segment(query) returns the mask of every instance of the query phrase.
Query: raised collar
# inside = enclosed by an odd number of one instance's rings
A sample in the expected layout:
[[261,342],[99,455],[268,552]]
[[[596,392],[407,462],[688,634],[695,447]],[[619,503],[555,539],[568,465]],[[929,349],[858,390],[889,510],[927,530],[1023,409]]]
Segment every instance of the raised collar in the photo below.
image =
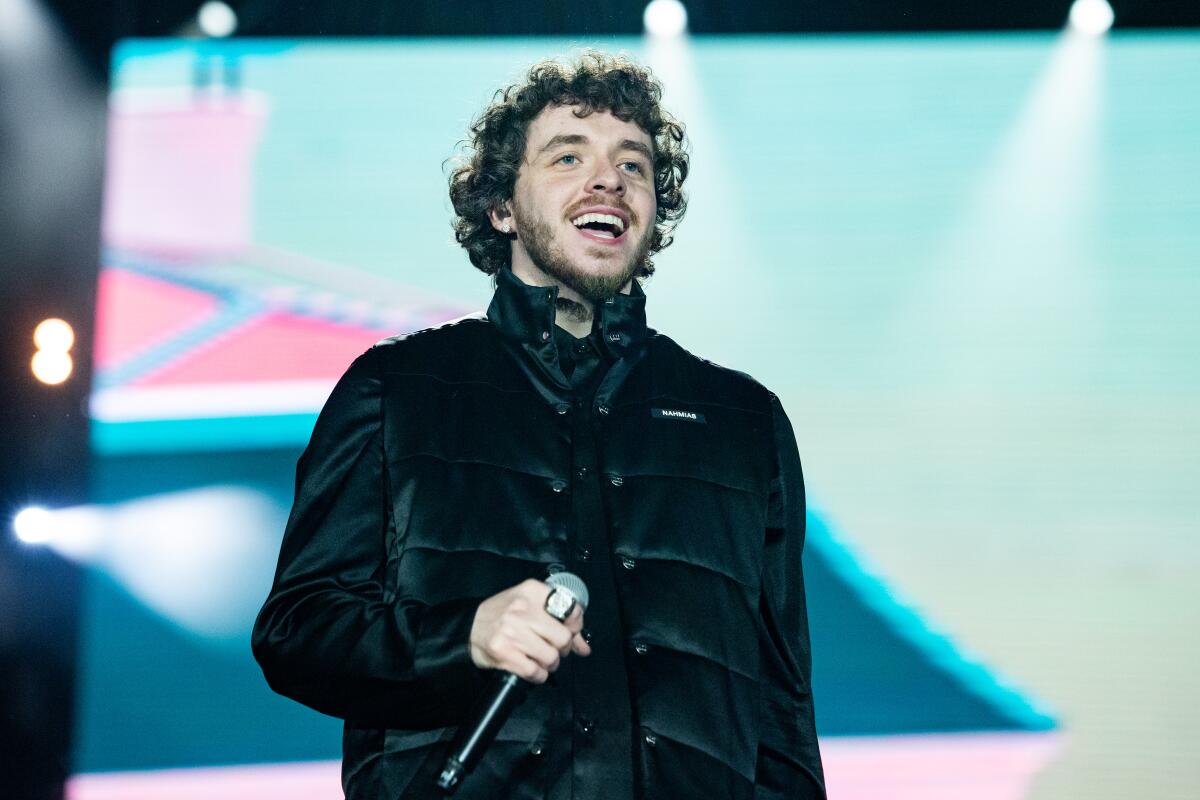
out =
[[[557,349],[554,334],[557,287],[528,285],[515,276],[510,269],[502,268],[496,274],[496,290],[486,315],[508,341],[529,353],[546,366],[558,364]],[[632,281],[630,295],[619,294],[596,306],[594,328],[599,330],[601,344],[613,359],[621,359],[640,352],[647,337],[645,306],[646,298],[636,279]]]

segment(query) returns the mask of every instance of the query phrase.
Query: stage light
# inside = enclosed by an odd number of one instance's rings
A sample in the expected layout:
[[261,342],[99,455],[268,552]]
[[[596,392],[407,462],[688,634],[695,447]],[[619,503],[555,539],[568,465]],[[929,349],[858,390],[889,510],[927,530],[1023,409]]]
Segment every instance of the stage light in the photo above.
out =
[[197,23],[201,31],[206,35],[213,38],[222,38],[230,35],[237,29],[237,19],[236,14],[230,6],[218,0],[210,0],[201,6],[197,15]]
[[37,349],[31,361],[31,368],[34,375],[39,381],[51,385],[56,385],[63,382],[70,376],[73,369],[73,361],[69,352],[75,341],[75,334],[70,324],[59,318],[50,318],[41,322],[34,330],[33,341]]
[[653,0],[645,7],[643,19],[646,32],[653,36],[668,37],[679,36],[685,32],[687,25],[687,12],[682,2],[678,0]]
[[57,385],[62,383],[70,376],[73,369],[73,361],[69,353],[46,350],[40,350],[34,354],[31,363],[31,368],[34,375],[39,381],[49,385]]
[[244,642],[258,606],[268,590],[279,547],[278,538],[271,532],[282,530],[288,513],[262,492],[239,486],[212,486],[199,489],[135,499],[110,505],[84,505],[54,509],[26,508],[13,518],[14,533],[23,541],[43,545],[59,555],[108,575],[149,609],[187,630],[210,640]]
[[41,322],[35,329],[33,337],[35,346],[40,350],[59,352],[65,353],[70,350],[74,343],[75,337],[73,329],[66,321],[56,318],[50,318]]
[[1069,11],[1069,27],[1077,32],[1093,36],[1101,36],[1111,29],[1115,18],[1114,12],[1107,0],[1075,0]]
[[18,539],[29,544],[45,544],[51,540],[52,514],[44,508],[31,506],[23,509],[13,517],[13,529]]

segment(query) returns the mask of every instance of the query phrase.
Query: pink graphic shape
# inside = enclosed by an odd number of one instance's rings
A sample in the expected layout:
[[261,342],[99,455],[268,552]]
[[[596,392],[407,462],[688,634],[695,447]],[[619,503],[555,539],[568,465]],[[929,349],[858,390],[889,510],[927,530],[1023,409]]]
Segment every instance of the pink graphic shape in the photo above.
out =
[[965,800],[1020,800],[1027,795],[1033,777],[1053,759],[1061,747],[1061,736],[1054,733],[1015,732],[845,737],[822,740],[821,745],[829,797],[838,800]]
[[252,223],[253,161],[267,116],[265,97],[249,91],[227,94],[196,90],[127,90],[114,94],[110,104],[103,233],[106,245],[147,252],[187,255],[241,252],[250,240]]
[[67,783],[65,795],[67,800],[217,800],[325,800],[342,797],[339,762],[302,762],[298,763],[86,774],[72,777]]
[[168,282],[112,268],[101,269],[98,286],[95,358],[98,369],[106,369],[194,325],[215,312],[219,302],[213,295]]
[[[821,744],[829,797],[838,800],[1017,800],[1026,796],[1033,776],[1051,761],[1061,747],[1061,736],[1043,733],[970,733],[966,734],[823,738]],[[68,781],[66,800],[260,800],[322,800],[341,796],[338,761],[75,775]]]
[[327,380],[332,384],[355,358],[375,343],[394,332],[381,329],[312,319],[283,312],[275,312],[264,315],[196,347],[170,364],[136,381],[139,386],[311,380]]

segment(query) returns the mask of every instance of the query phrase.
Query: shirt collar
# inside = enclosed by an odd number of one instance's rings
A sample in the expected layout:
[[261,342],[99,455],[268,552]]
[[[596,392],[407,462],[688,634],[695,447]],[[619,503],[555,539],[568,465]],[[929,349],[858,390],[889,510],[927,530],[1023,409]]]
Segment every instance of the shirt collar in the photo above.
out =
[[[524,283],[507,268],[502,268],[496,272],[496,290],[486,316],[510,342],[534,354],[538,360],[549,364],[557,361],[557,349],[554,333],[558,287],[534,286]],[[594,327],[598,331],[601,346],[616,360],[627,357],[641,350],[647,336],[645,308],[646,296],[635,278],[631,284],[630,294],[619,294],[596,305]]]

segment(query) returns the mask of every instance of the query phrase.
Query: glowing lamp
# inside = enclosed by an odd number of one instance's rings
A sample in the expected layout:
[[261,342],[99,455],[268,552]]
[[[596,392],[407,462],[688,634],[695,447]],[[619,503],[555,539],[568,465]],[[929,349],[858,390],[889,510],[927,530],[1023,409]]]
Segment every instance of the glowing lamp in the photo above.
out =
[[49,542],[51,538],[52,515],[47,509],[39,507],[27,507],[18,512],[13,519],[13,529],[18,539],[29,544],[43,544]]
[[230,36],[237,28],[237,15],[230,6],[218,0],[210,0],[201,6],[197,15],[197,23],[201,31],[206,35],[213,38],[221,38]]
[[45,350],[40,350],[34,354],[31,363],[31,369],[35,377],[43,383],[50,385],[57,385],[62,383],[71,375],[73,368],[73,361],[69,353]]
[[50,318],[41,322],[35,329],[33,339],[35,346],[40,350],[63,352],[69,351],[74,344],[75,336],[73,329],[70,324],[60,318]]
[[687,27],[687,12],[682,2],[678,0],[653,0],[645,8],[643,16],[644,28],[649,35],[661,37],[675,37],[683,34]]
[[1113,25],[1115,17],[1112,7],[1106,0],[1075,0],[1070,9],[1068,25],[1071,29],[1084,34],[1094,36],[1100,36],[1108,32]]
[[34,375],[39,381],[51,385],[61,384],[72,374],[73,362],[69,352],[75,341],[75,334],[70,324],[60,318],[49,318],[38,324],[34,330],[33,341],[37,349],[31,361],[31,369]]

